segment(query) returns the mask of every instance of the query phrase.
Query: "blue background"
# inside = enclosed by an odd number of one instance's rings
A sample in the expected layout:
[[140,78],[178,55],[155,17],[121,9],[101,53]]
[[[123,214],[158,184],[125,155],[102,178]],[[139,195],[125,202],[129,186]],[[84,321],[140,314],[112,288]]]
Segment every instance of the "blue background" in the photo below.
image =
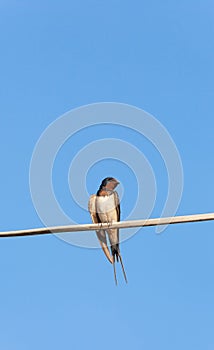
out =
[[[184,193],[177,215],[213,212],[213,152],[214,44],[214,6],[211,0],[191,0],[95,1],[53,1],[0,0],[0,89],[1,99],[0,110],[1,146],[0,150],[1,168],[0,176],[1,190],[1,231],[42,226],[31,201],[29,185],[29,166],[34,147],[41,134],[50,123],[67,111],[85,104],[108,101],[131,104],[143,109],[155,116],[168,130],[178,147],[184,168]],[[119,288],[114,285],[112,268],[105,259],[101,250],[83,249],[69,245],[52,236],[13,238],[2,238],[0,242],[0,348],[5,350],[64,349],[107,349],[111,348],[159,350],[178,349],[214,349],[214,306],[213,297],[214,289],[213,222],[170,226],[161,236],[155,235],[155,228],[143,228],[131,239],[122,244],[121,249],[129,281],[126,286],[119,271]],[[148,146],[147,155],[155,170],[157,181],[163,183],[153,215],[158,214],[163,206],[167,183],[160,162],[153,149]],[[91,170],[87,184],[89,192],[94,193],[103,177],[124,175],[124,169],[112,163],[115,174],[108,174],[109,165],[108,160],[104,165]],[[123,214],[131,207],[127,200],[136,190],[136,182],[132,174],[127,170],[127,177],[123,176],[125,194],[122,206]],[[70,203],[66,190],[66,177],[56,170],[54,177],[56,193],[60,193],[60,183],[66,193],[59,199],[67,210]],[[71,210],[78,222],[91,222],[88,213],[79,213],[74,204]],[[129,142],[136,140],[135,135],[129,135]],[[89,133],[88,138],[98,137]]]

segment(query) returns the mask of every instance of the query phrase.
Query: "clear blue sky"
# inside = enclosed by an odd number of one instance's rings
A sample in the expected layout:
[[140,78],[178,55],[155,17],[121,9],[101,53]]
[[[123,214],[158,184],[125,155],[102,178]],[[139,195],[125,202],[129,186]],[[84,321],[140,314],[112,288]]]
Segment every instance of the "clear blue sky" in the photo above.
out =
[[[0,0],[0,32],[1,146],[0,150],[1,164],[0,180],[1,186],[1,231],[43,226],[31,201],[29,185],[29,170],[33,149],[42,132],[62,114],[74,108],[91,103],[108,101],[125,103],[139,107],[155,116],[167,129],[175,141],[181,156],[184,172],[184,192],[177,215],[212,212],[214,192],[213,183],[214,166],[213,162],[214,64],[214,4],[209,0],[197,0],[89,1],[53,1]],[[109,349],[184,350],[214,350],[214,281],[213,270],[214,222],[170,226],[163,234],[158,236],[153,228],[143,228],[131,239],[123,243],[121,249],[130,283],[126,286],[118,269],[119,287],[115,287],[111,268],[100,250],[79,248],[65,243],[53,236],[0,239],[0,349],[7,350]],[[124,165],[109,160],[91,170],[88,175],[88,192],[95,192],[103,176],[116,176],[123,182],[125,194],[122,203],[123,219],[131,206],[136,187],[133,175]],[[89,222],[90,218],[87,212],[76,207],[69,197],[66,168],[74,153],[68,142],[56,162],[53,180],[60,203],[79,222]],[[166,174],[158,155],[148,143],[143,143],[141,150],[152,164],[159,187],[157,201],[152,216],[159,216],[166,196]],[[124,139],[139,145],[135,135],[124,134]],[[95,140],[97,135],[89,129],[85,140]],[[108,137],[117,135],[117,130],[109,127],[106,131]],[[82,135],[76,135],[76,147],[82,148]]]

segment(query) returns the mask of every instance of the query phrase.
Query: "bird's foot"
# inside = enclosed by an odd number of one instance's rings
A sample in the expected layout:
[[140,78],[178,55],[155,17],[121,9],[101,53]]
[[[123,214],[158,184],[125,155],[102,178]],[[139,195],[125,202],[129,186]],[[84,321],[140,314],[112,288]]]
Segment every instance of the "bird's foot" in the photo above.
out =
[[113,220],[107,222],[108,226],[108,228],[113,224]]

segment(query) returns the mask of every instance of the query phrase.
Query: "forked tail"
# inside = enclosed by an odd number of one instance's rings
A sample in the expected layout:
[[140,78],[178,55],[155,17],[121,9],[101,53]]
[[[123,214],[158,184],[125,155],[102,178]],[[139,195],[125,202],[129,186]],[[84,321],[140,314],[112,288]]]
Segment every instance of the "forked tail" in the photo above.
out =
[[118,262],[120,260],[121,265],[125,281],[126,281],[127,284],[128,282],[125,270],[123,263],[122,258],[119,251],[117,251],[113,256],[113,263],[114,277],[116,286],[118,284],[117,281],[116,271],[115,262],[115,255]]

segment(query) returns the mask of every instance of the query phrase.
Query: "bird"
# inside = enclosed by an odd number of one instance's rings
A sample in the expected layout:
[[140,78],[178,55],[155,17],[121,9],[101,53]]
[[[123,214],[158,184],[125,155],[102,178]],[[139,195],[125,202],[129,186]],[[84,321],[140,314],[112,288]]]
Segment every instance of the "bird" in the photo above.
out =
[[[90,213],[91,217],[93,223],[108,223],[109,227],[112,223],[120,221],[120,214],[121,214],[119,197],[115,189],[119,185],[119,181],[113,177],[106,177],[101,183],[97,193],[90,196],[88,204],[88,209]],[[117,286],[117,280],[115,264],[115,260],[120,261],[125,281],[127,282],[127,278],[122,259],[120,252],[119,241],[119,229],[110,227],[105,229],[101,229],[96,231],[97,236],[104,253],[111,264],[113,264],[114,276],[115,282]],[[107,235],[110,243],[111,254],[107,242]]]

